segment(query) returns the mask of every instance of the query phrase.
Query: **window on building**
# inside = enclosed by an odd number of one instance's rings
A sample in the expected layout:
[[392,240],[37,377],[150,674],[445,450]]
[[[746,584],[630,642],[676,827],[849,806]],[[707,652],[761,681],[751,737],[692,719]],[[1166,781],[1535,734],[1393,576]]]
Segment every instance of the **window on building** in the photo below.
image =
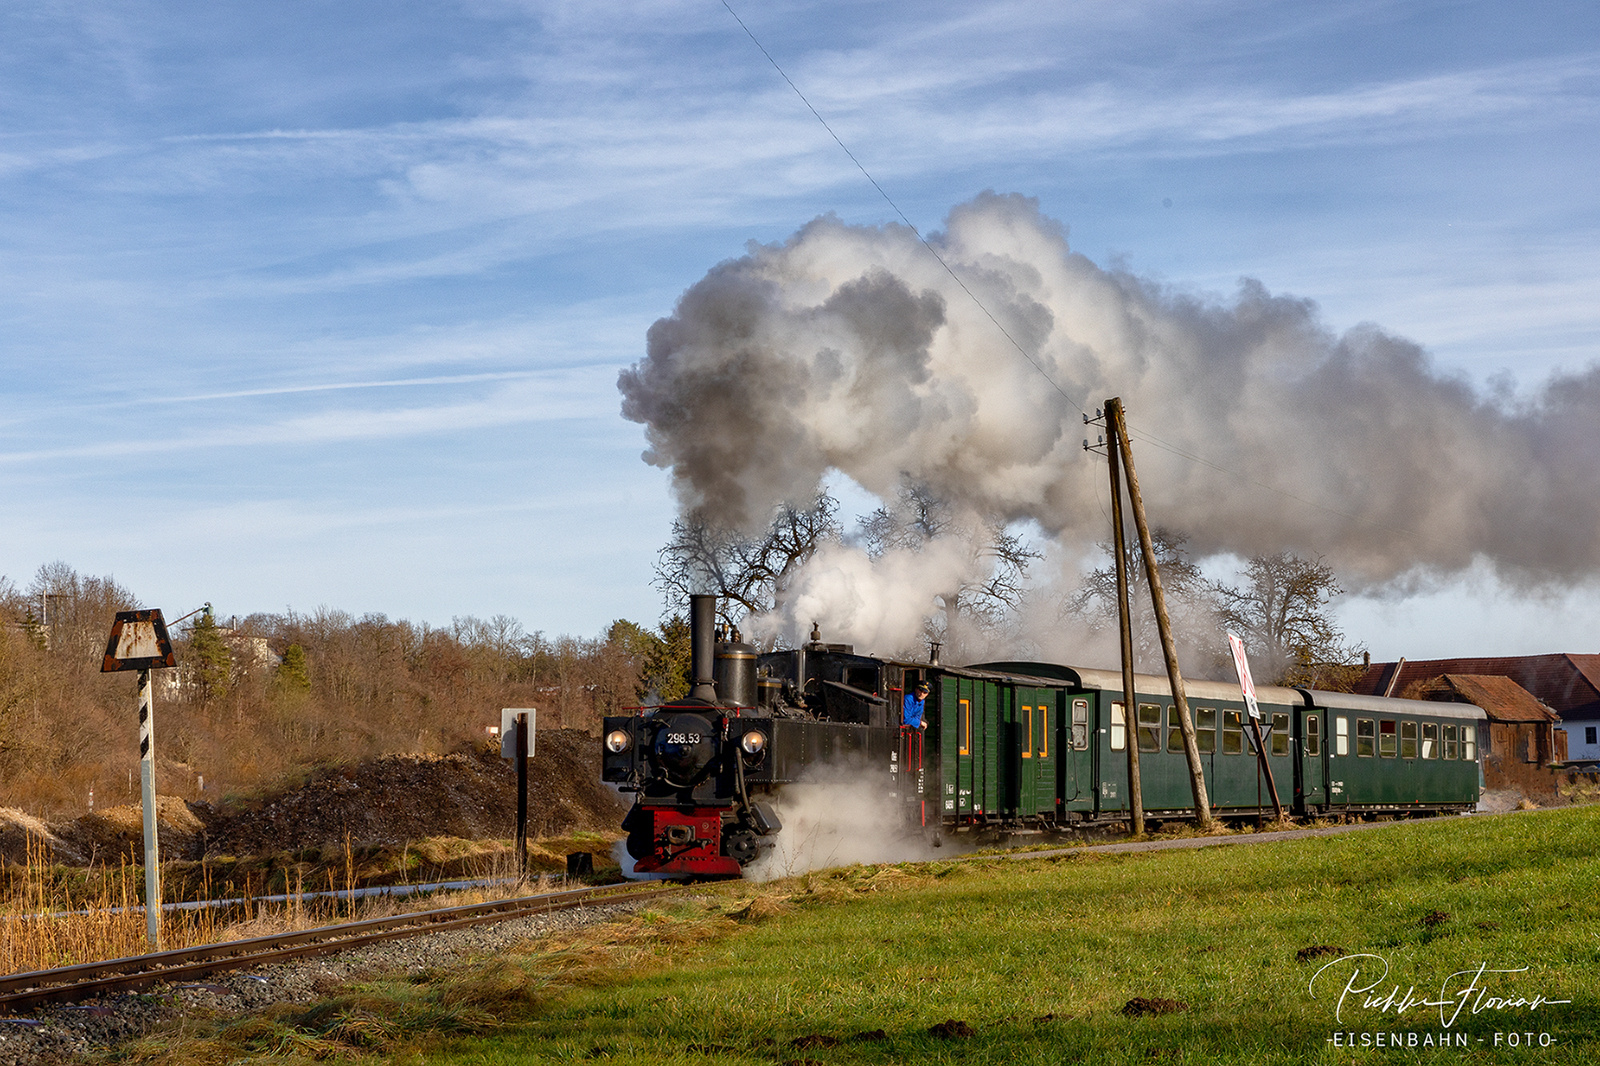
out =
[[1111,707],[1110,746],[1112,751],[1122,751],[1126,749],[1126,733],[1127,729],[1125,709],[1123,704],[1119,702],[1112,702]]
[[1241,754],[1244,748],[1243,739],[1242,712],[1235,710],[1224,710],[1223,715],[1223,730],[1222,741],[1224,754]]
[[1422,723],[1421,755],[1422,759],[1438,759],[1438,743],[1439,727],[1438,723]]
[[1348,717],[1338,716],[1335,723],[1335,756],[1347,756],[1349,752],[1349,738]]
[[1475,761],[1477,757],[1476,748],[1476,731],[1475,726],[1465,724],[1462,728],[1462,760]]
[[1162,716],[1160,706],[1151,704],[1139,704],[1138,709],[1138,742],[1140,752],[1156,752],[1160,750]]
[[1393,720],[1379,720],[1378,736],[1380,757],[1391,758],[1397,755],[1397,722]]
[[1217,710],[1213,708],[1197,708],[1195,712],[1195,723],[1198,751],[1203,754],[1210,754],[1216,751]]
[[1290,753],[1291,743],[1289,717],[1288,713],[1274,713],[1271,717],[1272,728],[1271,753],[1275,756],[1286,756]]
[[1597,742],[1597,727],[1593,726],[1589,726],[1585,728],[1585,744],[1594,746]]
[[1375,721],[1368,719],[1357,719],[1357,738],[1356,753],[1358,757],[1370,757],[1376,755],[1375,742]]
[[1443,758],[1447,760],[1455,760],[1459,758],[1458,726],[1452,724],[1443,725],[1442,734]]
[[1414,722],[1401,722],[1400,727],[1400,758],[1413,759],[1417,758],[1418,736],[1418,724]]
[[1318,756],[1320,752],[1320,730],[1319,715],[1310,715],[1305,718],[1305,751],[1308,756]]

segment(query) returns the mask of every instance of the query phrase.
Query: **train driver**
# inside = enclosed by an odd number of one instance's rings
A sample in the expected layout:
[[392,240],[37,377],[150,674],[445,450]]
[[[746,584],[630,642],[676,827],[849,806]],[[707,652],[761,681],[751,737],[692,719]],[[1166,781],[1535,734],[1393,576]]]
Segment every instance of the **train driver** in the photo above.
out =
[[930,690],[928,683],[924,681],[918,683],[912,692],[906,694],[903,703],[903,725],[907,728],[926,730],[926,724],[924,718],[925,702]]

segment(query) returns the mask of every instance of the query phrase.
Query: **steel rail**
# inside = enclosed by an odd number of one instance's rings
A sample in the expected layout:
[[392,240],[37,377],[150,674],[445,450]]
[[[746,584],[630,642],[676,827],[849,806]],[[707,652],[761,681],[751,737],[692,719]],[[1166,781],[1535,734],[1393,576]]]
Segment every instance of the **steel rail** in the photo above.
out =
[[318,954],[327,954],[385,940],[420,935],[581,906],[628,902],[675,894],[686,889],[685,885],[642,889],[623,884],[613,884],[345,923],[299,931],[0,977],[0,1013],[51,1002],[69,1002],[112,991],[131,991],[157,984]]

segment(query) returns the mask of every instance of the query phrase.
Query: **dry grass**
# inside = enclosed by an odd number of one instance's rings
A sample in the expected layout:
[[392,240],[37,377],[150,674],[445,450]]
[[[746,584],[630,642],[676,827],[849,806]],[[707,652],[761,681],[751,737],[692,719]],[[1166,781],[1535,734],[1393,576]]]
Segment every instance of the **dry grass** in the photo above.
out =
[[[143,869],[124,860],[121,865],[84,872],[48,864],[43,841],[30,842],[27,865],[0,867],[0,973],[19,973],[143,954],[151,950],[143,909]],[[482,903],[517,893],[507,885],[398,898],[308,897],[313,892],[344,893],[361,885],[357,853],[347,840],[342,856],[330,855],[320,868],[304,864],[288,871],[286,901],[265,902],[246,893],[234,907],[167,911],[161,919],[162,949],[172,950],[301,930],[337,922],[387,917],[420,910]],[[482,862],[481,877],[514,878],[517,864],[510,848],[495,842],[475,846],[465,842],[426,841],[421,849],[438,854],[473,849]],[[171,879],[163,885],[189,885],[191,899],[213,900],[215,887],[202,866],[197,877]],[[548,891],[554,883],[548,870],[531,877],[523,892]]]

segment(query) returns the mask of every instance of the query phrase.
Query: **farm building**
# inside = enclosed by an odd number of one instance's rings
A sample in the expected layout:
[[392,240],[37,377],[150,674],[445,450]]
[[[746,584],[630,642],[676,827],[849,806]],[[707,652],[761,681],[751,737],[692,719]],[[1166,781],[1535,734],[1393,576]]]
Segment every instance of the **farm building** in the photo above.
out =
[[1448,675],[1507,678],[1558,716],[1550,749],[1550,761],[1578,763],[1600,761],[1600,665],[1600,654],[1561,653],[1544,655],[1372,663],[1354,690],[1362,694],[1399,695],[1410,687]]

